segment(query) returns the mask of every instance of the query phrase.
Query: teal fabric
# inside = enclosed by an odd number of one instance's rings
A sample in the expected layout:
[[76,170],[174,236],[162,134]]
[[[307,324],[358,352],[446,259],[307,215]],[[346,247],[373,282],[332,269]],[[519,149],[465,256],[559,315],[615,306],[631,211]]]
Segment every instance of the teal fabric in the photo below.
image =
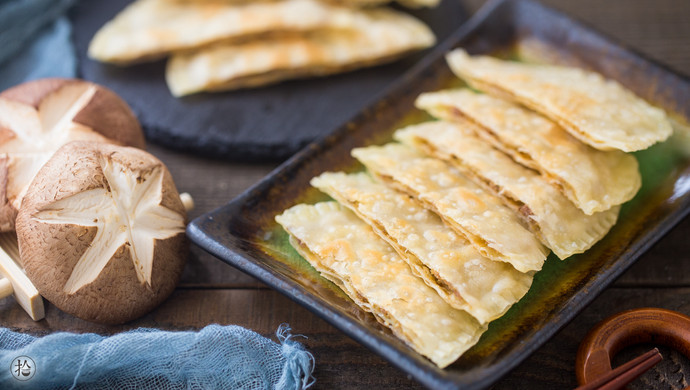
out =
[[[288,326],[281,326],[277,333],[279,344],[241,327],[211,325],[197,332],[170,332],[151,329],[139,329],[108,337],[92,334],[57,333],[40,338],[0,328],[0,389],[302,389],[311,386],[314,361],[312,355],[290,337]],[[71,37],[71,26],[64,13],[76,0],[0,0],[0,91],[22,82],[45,77],[76,77],[76,60]],[[30,357],[35,363],[36,374],[28,381],[19,381],[13,377],[10,367],[13,360],[21,355]]]
[[[313,384],[312,372],[314,365],[313,357],[289,334],[290,329],[284,324],[276,331],[279,344],[240,326],[210,325],[199,331],[174,332],[143,328],[107,337],[95,334],[56,333],[40,338],[0,328],[0,388],[6,389],[305,389]],[[9,368],[16,357],[28,355],[35,363],[35,375],[28,380],[22,382],[14,378]]]
[[22,82],[45,77],[76,77],[76,61],[73,44],[71,40],[71,26],[64,13],[76,0],[0,0],[0,91]]

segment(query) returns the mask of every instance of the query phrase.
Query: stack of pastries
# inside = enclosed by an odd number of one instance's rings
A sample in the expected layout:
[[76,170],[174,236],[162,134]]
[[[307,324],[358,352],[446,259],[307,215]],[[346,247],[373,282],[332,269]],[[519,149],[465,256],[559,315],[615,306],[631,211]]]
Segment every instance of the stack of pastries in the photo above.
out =
[[[216,91],[259,86],[293,78],[331,74],[390,61],[412,51],[429,47],[435,43],[435,36],[424,23],[407,14],[383,5],[387,0],[136,0],[100,29],[91,41],[88,54],[95,60],[122,65],[163,58],[170,55],[166,70],[166,79],[173,96],[181,96],[204,91]],[[412,7],[436,6],[439,0],[398,0],[404,5]]]
[[560,260],[586,251],[603,238],[616,222],[621,204],[633,198],[642,184],[637,161],[630,153],[667,139],[673,131],[665,113],[642,100],[616,82],[582,69],[505,61],[487,56],[470,56],[460,48],[446,55],[451,70],[472,88],[423,93],[415,103],[438,120],[408,126],[395,132],[393,143],[353,149],[351,154],[367,168],[363,173],[326,172],[312,179],[311,184],[336,200],[312,205],[298,204],[275,218],[286,230],[295,249],[322,274],[410,346],[442,368],[448,365],[478,341],[490,321],[499,317],[526,294],[551,250]]

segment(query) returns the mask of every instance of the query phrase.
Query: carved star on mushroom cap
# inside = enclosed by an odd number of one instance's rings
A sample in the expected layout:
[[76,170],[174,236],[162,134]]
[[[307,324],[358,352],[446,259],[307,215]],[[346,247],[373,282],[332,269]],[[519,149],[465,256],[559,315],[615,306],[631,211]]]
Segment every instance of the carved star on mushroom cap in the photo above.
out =
[[145,148],[145,141],[138,121],[125,101],[106,88],[87,81],[72,79],[39,79],[10,88],[0,93],[0,232],[14,230],[16,217],[29,186],[40,169],[61,146],[73,141],[92,141]]
[[87,127],[72,120],[93,97],[97,89],[94,84],[74,84],[63,88],[62,93],[50,95],[42,101],[38,108],[16,101],[0,98],[0,137],[5,142],[0,142],[0,153],[7,156],[9,165],[13,168],[9,170],[8,193],[17,209],[27,187],[41,166],[64,144],[73,140],[90,140],[100,142],[108,142],[107,138]]
[[139,281],[150,287],[154,254],[154,240],[164,240],[185,231],[185,216],[161,205],[162,193],[163,169],[159,166],[147,171],[134,172],[128,167],[103,156],[100,160],[107,186],[80,192],[47,205],[34,214],[33,218],[43,223],[56,224],[72,224],[97,228],[97,232],[91,244],[79,259],[63,289],[67,294],[73,294],[86,285],[94,281],[105,267],[119,248],[124,245],[128,248]]

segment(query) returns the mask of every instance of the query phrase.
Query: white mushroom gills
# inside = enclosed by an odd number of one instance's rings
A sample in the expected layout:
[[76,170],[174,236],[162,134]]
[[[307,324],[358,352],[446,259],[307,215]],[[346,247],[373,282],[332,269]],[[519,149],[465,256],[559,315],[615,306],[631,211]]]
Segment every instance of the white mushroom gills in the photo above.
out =
[[148,171],[135,171],[113,160],[103,157],[100,163],[110,190],[101,188],[84,191],[52,203],[38,212],[33,217],[43,223],[58,224],[70,224],[97,228],[97,233],[91,244],[78,261],[63,289],[67,294],[73,294],[96,279],[119,248],[124,246],[129,249],[132,261],[139,281],[146,284],[150,287],[155,240],[164,240],[184,232],[186,217],[161,205],[163,170],[160,166]]

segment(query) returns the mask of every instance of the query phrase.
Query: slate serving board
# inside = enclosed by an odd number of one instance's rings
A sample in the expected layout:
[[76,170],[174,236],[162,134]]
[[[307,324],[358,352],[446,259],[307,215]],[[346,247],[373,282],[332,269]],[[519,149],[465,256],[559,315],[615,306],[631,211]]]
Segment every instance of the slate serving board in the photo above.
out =
[[[408,69],[429,51],[419,52],[395,63],[324,78],[290,81],[262,88],[218,93],[206,93],[175,99],[168,90],[164,77],[165,60],[126,67],[119,67],[94,61],[86,57],[88,44],[97,30],[128,4],[129,0],[82,1],[71,12],[80,77],[106,86],[116,92],[130,104],[143,125],[148,140],[177,150],[238,161],[279,161],[288,157],[319,136],[328,134],[369,104]],[[408,11],[432,27],[440,43],[468,18],[460,0],[444,0],[438,8]]]

